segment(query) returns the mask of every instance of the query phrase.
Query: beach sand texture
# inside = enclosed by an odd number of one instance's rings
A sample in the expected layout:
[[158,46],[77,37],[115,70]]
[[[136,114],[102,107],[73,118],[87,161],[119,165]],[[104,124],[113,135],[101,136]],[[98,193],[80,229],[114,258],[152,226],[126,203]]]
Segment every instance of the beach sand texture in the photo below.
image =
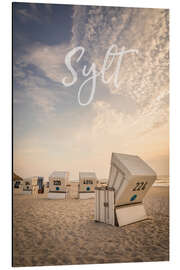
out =
[[47,200],[47,194],[39,194],[36,198],[31,195],[14,195],[13,204],[13,266],[39,266],[76,264],[109,263],[132,262],[165,261],[169,260],[169,187],[152,187],[145,198],[145,206],[147,213],[153,219],[150,219],[125,226],[121,228],[94,221],[94,211],[95,199],[81,200],[74,199],[62,200]]

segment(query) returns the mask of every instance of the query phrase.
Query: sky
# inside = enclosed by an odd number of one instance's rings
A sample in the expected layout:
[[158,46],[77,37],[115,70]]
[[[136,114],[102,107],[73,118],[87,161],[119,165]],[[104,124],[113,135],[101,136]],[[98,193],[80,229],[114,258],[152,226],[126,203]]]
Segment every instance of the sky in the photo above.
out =
[[[111,156],[112,152],[140,155],[159,175],[169,175],[169,11],[164,9],[130,8],[90,6],[76,6],[70,5],[13,3],[13,166],[16,173],[23,177],[37,175],[47,177],[55,170],[70,171],[70,179],[78,179],[79,171],[95,171],[98,178],[107,178],[109,173]],[[107,69],[104,76],[106,84],[103,80],[102,69],[108,50],[113,44],[119,53],[123,50],[134,50],[122,56],[119,72],[117,74],[118,86],[114,80],[119,57],[109,57],[107,61]],[[71,64],[77,75],[76,81],[72,83],[73,75],[67,65],[67,56],[73,49],[79,47],[84,48],[83,52],[79,51],[71,57]],[[92,100],[87,104],[93,89],[94,93]],[[94,69],[97,76],[90,80]],[[80,101],[84,106],[80,105],[77,93],[80,93]],[[93,81],[97,82],[94,89]],[[81,93],[79,92],[83,84],[84,83]],[[65,85],[64,80],[70,85]],[[112,52],[115,52],[114,46]]]

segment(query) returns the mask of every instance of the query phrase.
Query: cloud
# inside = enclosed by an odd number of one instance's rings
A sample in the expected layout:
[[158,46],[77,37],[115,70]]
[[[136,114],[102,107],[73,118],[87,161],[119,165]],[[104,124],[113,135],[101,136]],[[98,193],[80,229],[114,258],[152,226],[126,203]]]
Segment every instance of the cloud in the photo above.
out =
[[33,8],[30,10],[31,9],[26,10],[28,9],[17,9],[17,11],[16,12],[20,19],[24,22],[30,21],[28,20],[34,21],[38,23],[41,23],[41,20],[38,14],[33,11],[36,10],[35,5],[31,4]]
[[[47,79],[33,74],[33,72],[29,72],[26,74],[25,72],[24,75],[19,82],[20,88],[19,90],[14,91],[14,97],[13,101],[17,104],[21,104],[27,102],[32,105],[34,110],[44,113],[44,117],[48,118],[53,117],[55,117],[57,108],[59,105],[63,103],[65,98],[67,97],[68,93],[65,93],[63,89],[60,87],[58,87],[52,83],[47,81]],[[40,119],[39,116],[38,119]]]
[[[168,102],[165,102],[162,96],[168,99],[169,85],[169,46],[168,39],[169,35],[168,14],[168,10],[154,9],[115,8],[105,7],[90,7],[86,8],[74,7],[73,28],[73,34],[77,37],[76,42],[86,48],[87,56],[89,63],[95,62],[99,71],[101,69],[106,51],[112,44],[116,44],[120,50],[124,46],[128,49],[138,49],[138,55],[125,55],[121,66],[119,78],[120,85],[117,89],[112,82],[108,85],[110,93],[118,96],[122,95],[133,99],[136,103],[140,119],[142,115],[149,115],[150,118],[154,117],[154,122],[157,123],[157,117],[162,119],[158,122],[163,124],[163,121],[168,121]],[[115,63],[107,73],[107,77],[114,73]],[[149,124],[152,124],[150,120]]]
[[[48,23],[51,21],[51,17],[53,13],[53,12],[52,8],[50,4],[43,4],[43,5],[36,3],[29,3],[27,7],[27,5],[23,8],[19,8],[19,5],[17,5],[16,9],[16,13],[20,20],[24,23],[31,21],[33,21],[39,24],[43,24],[44,22]],[[45,9],[42,8],[45,7]]]
[[32,90],[28,93],[30,97],[31,97],[34,104],[35,104],[46,113],[54,112],[57,99],[56,101],[56,96],[53,95],[52,92],[46,89],[33,88],[35,89]]
[[66,53],[70,50],[70,47],[65,44],[64,45],[54,46],[50,46],[38,44],[37,44],[32,47],[27,49],[27,53],[18,58],[18,64],[21,65],[27,66],[31,64],[37,67],[42,70],[47,77],[53,81],[62,84],[62,79],[66,76],[67,78],[67,69],[65,65],[65,57]]
[[[93,122],[93,134],[95,137],[98,133],[100,137],[101,136],[105,133],[109,135],[113,135],[114,134],[118,135],[122,134],[122,128],[123,123],[127,122],[128,120],[131,121],[130,118],[119,111],[113,108],[109,103],[102,101],[98,101],[93,104],[93,109],[95,110],[96,114],[96,115]],[[124,126],[123,129],[124,131]]]
[[[74,173],[77,168],[97,168],[97,172],[103,177],[107,175],[109,158],[112,151],[138,154],[154,164],[159,158],[168,156],[169,76],[169,41],[168,10],[98,7],[74,6],[73,13],[72,40],[67,44],[48,46],[39,43],[25,49],[25,53],[16,59],[15,64],[14,76],[23,89],[24,97],[32,101],[33,107],[44,113],[46,121],[39,128],[40,134],[36,134],[40,141],[29,140],[33,137],[33,130],[18,148],[27,151],[27,156],[31,155],[32,165],[34,155],[30,149],[40,157],[44,148],[49,155],[46,155],[50,165],[46,164],[48,169],[52,166],[69,166]],[[117,44],[119,50],[124,46],[128,49],[138,49],[139,53],[125,55],[120,69],[119,80],[120,84],[117,89],[112,82],[104,86],[99,77],[98,79],[96,97],[88,107],[78,108],[77,112],[72,105],[68,111],[63,108],[61,113],[59,104],[65,104],[70,98],[69,94],[78,86],[74,85],[68,90],[62,86],[62,79],[70,75],[64,63],[64,58],[68,51],[77,46],[84,46],[85,52],[82,62],[75,66],[80,73],[82,69],[82,63],[86,63],[89,68],[93,61],[100,72],[107,49],[113,44]],[[19,102],[18,105],[23,102],[22,96],[18,91],[15,95],[15,102]],[[106,74],[107,77],[113,73],[116,66],[116,61]],[[23,155],[18,152],[20,161]],[[30,67],[37,70],[32,72]],[[46,131],[41,128],[46,126]],[[26,163],[30,164],[27,157]],[[105,94],[105,87],[108,93]]]
[[17,80],[24,79],[25,77],[25,72],[23,72],[22,68],[20,66],[16,65],[14,65],[13,68],[13,78]]
[[[72,35],[71,43],[53,46],[48,46],[37,44],[27,50],[27,53],[19,59],[20,64],[28,66],[30,64],[34,65],[41,69],[47,77],[53,81],[61,84],[64,77],[71,76],[64,63],[65,56],[73,47],[81,45],[85,48],[85,55],[82,57],[91,65],[94,61],[99,71],[101,69],[106,51],[112,44],[116,44],[120,50],[124,46],[128,49],[138,49],[138,55],[129,54],[124,56],[120,71],[119,78],[120,85],[117,89],[112,81],[108,86],[109,91],[112,95],[121,96],[134,100],[140,119],[142,115],[149,115],[150,119],[154,114],[154,120],[157,124],[157,115],[167,121],[168,119],[168,102],[164,102],[164,99],[160,98],[162,95],[168,98],[169,84],[168,51],[169,50],[168,41],[168,10],[154,9],[148,9],[97,7],[75,6],[74,5]],[[23,73],[20,68],[16,68],[15,72],[15,76],[23,77]],[[107,78],[110,74],[112,75],[116,66],[116,61],[107,73]],[[37,5],[32,5],[31,9],[34,10],[34,14],[38,14]],[[27,15],[24,10],[19,10],[19,12]],[[160,118],[159,123],[164,123]]]

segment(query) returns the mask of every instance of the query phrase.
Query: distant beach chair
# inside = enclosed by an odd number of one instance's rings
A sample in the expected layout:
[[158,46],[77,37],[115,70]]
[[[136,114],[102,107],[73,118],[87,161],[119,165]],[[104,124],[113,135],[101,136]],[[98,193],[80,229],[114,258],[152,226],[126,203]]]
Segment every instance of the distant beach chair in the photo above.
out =
[[32,188],[32,194],[35,199],[37,199],[38,195],[38,186],[37,185],[33,185]]
[[157,177],[156,174],[150,166],[145,163],[142,159],[137,156],[117,153],[112,153],[111,162],[111,166],[109,175],[108,184],[106,187],[96,187],[95,190],[96,194],[95,201],[96,205],[95,210],[95,220],[98,221],[113,225],[123,226],[132,223],[142,220],[147,219],[147,217],[143,202],[143,200],[147,192],[153,184]]
[[35,192],[39,193],[38,192],[38,190],[42,189],[43,185],[43,180],[44,178],[40,176],[34,176],[32,177],[24,178],[23,181],[23,194],[28,194],[35,195]]
[[13,194],[23,194],[23,180],[13,180]]
[[95,173],[93,172],[79,172],[79,182],[78,189],[79,199],[84,199],[95,198],[95,188],[97,184],[97,177]]
[[69,179],[69,172],[61,171],[54,171],[49,177],[49,186],[48,199],[67,199],[67,195],[68,189],[67,191],[67,186]]

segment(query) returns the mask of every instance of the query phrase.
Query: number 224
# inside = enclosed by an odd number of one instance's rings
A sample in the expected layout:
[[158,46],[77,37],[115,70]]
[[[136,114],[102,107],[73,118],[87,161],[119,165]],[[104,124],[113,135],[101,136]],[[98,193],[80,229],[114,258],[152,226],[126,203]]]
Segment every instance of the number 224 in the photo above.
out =
[[145,190],[147,183],[148,182],[137,182],[135,188],[134,186],[133,191],[136,191]]

